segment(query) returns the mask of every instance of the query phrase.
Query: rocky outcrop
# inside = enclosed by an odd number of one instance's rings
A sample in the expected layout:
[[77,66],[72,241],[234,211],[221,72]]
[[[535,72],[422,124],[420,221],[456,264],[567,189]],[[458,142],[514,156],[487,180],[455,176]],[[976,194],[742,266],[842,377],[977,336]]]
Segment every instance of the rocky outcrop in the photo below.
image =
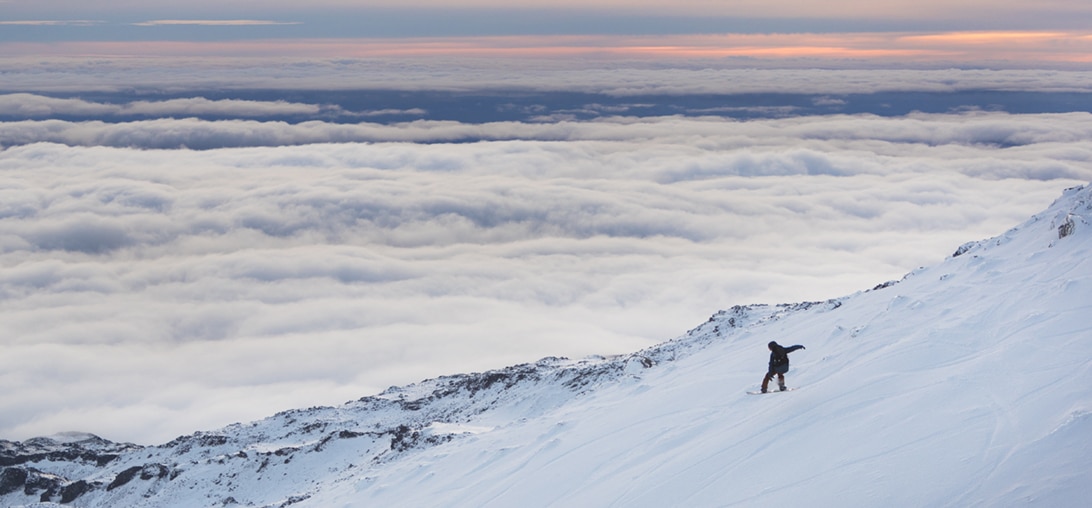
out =
[[86,493],[103,487],[101,483],[78,478],[68,478],[64,475],[45,471],[46,465],[60,463],[72,466],[66,469],[75,472],[90,472],[107,466],[123,454],[139,450],[143,447],[127,443],[115,443],[91,434],[77,434],[72,433],[51,437],[44,437],[18,442],[0,440],[0,497],[21,491],[24,496],[36,497],[43,502],[57,501],[63,504],[71,503]]

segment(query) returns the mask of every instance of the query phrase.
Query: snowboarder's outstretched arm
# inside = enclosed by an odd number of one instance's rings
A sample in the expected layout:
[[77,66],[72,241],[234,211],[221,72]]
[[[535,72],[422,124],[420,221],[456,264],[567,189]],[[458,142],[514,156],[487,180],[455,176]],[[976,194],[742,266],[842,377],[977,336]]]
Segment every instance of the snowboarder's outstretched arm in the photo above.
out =
[[792,345],[794,346],[785,347],[784,349],[785,353],[789,353],[799,349],[807,349],[802,345]]

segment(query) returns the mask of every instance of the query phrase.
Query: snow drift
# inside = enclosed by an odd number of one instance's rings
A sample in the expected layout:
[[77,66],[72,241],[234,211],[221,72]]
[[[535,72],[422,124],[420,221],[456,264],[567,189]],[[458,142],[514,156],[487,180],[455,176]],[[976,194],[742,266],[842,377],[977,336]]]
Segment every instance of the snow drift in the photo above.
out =
[[[140,447],[76,433],[21,442],[0,441],[0,505],[11,506],[59,503],[74,506],[467,506],[919,506],[1080,506],[1092,495],[1092,355],[1092,187],[1070,188],[1047,210],[998,237],[961,246],[943,263],[909,273],[904,279],[835,300],[775,306],[739,306],[720,312],[681,337],[629,356],[576,360],[552,358],[489,372],[432,379],[336,406],[287,411],[263,420],[185,436],[160,446]],[[764,375],[769,340],[808,346],[793,354],[788,393],[748,396]]]

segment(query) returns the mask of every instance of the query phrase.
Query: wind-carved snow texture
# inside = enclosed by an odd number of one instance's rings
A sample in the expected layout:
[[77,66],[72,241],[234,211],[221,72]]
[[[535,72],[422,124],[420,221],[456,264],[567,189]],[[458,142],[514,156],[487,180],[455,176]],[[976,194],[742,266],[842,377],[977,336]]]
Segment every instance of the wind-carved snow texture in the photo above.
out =
[[[1092,187],[1069,188],[1050,208],[996,238],[966,243],[941,264],[839,299],[794,304],[733,306],[674,340],[628,355],[571,360],[557,357],[482,373],[444,376],[339,405],[286,411],[265,419],[180,437],[157,447],[115,443],[88,434],[72,433],[20,442],[0,441],[0,506],[166,507],[247,506],[739,506],[762,505],[851,506],[1079,506],[1087,501],[1092,470],[1092,326],[1088,319],[1092,306]],[[747,397],[764,375],[769,340],[808,346],[792,355],[788,382],[797,389],[783,397]]]

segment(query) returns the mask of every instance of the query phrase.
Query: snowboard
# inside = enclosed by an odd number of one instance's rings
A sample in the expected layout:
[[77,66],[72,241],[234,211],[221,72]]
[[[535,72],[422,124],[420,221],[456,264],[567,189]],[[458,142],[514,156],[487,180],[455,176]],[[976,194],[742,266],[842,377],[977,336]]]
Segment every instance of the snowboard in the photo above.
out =
[[[761,395],[768,394],[781,393],[781,390],[776,388],[772,388],[768,392],[764,393],[760,391],[748,391],[745,393],[752,395]],[[786,392],[795,390],[795,388],[788,388],[784,391]]]

